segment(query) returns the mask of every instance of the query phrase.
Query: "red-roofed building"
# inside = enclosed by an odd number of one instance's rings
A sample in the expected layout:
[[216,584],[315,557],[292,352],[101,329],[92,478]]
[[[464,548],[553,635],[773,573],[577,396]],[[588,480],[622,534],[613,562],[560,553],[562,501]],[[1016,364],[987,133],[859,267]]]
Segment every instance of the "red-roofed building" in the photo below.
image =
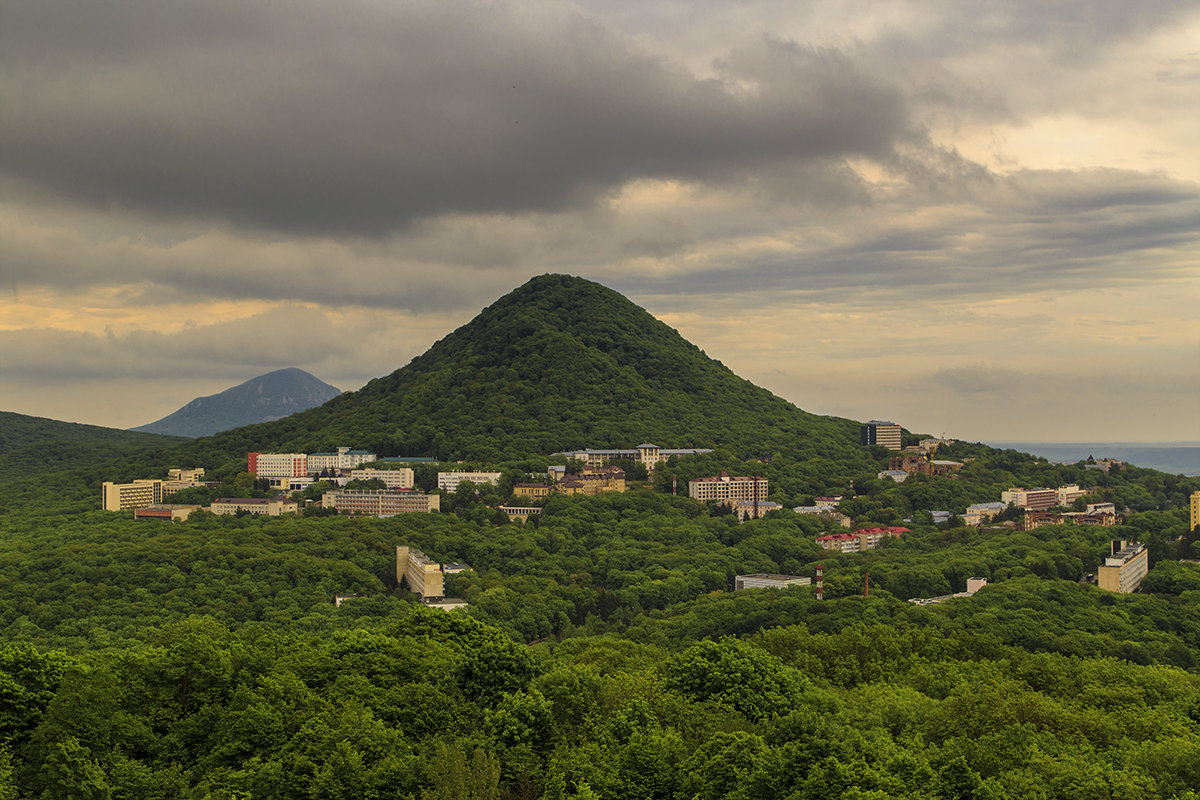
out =
[[831,534],[816,538],[816,542],[828,550],[839,552],[859,552],[876,548],[882,539],[890,537],[897,537],[911,530],[903,527],[886,526],[860,529],[851,533]]

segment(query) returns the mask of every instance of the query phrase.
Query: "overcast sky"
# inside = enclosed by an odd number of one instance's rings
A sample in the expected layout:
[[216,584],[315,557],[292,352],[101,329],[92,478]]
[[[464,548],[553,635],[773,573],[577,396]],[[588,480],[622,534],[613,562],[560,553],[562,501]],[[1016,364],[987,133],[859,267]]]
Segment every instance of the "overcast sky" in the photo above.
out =
[[0,21],[0,409],[122,428],[142,424],[271,369],[296,365],[345,390],[392,371],[513,287],[542,272],[576,273],[621,291],[738,373],[815,413],[895,420],[914,430],[982,441],[1200,441],[1200,1],[1119,0],[902,2],[742,0],[527,2],[347,0],[337,3],[6,0]]

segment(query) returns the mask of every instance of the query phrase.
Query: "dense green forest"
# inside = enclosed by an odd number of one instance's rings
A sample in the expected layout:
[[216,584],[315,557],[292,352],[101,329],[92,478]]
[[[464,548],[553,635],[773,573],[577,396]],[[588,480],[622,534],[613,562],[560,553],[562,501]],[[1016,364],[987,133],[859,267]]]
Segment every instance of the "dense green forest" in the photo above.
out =
[[[1200,798],[1200,555],[1185,507],[1200,480],[1127,466],[1104,472],[960,441],[937,452],[965,463],[958,475],[880,481],[889,452],[857,445],[857,423],[808,414],[735,376],[615,293],[579,279],[545,275],[501,300],[402,370],[306,414],[190,442],[5,416],[0,463],[0,800],[321,798],[693,800],[699,798],[1119,799]],[[97,510],[100,481],[160,476],[170,466],[204,466],[225,487],[254,491],[244,467],[246,450],[325,449],[339,444],[464,461],[454,467],[500,470],[501,486],[443,496],[443,512],[378,519],[312,515],[278,518],[218,517],[201,511],[173,525]],[[553,450],[635,444],[714,447],[709,456],[676,458],[625,494],[549,498],[536,521],[512,524],[493,508],[523,476],[545,470]],[[721,471],[768,478],[771,498],[788,508],[834,493],[858,525],[904,525],[910,532],[861,554],[829,554],[814,542],[834,524],[786,510],[741,524],[727,512],[670,494],[670,484]],[[932,510],[960,513],[1010,487],[1070,484],[1126,512],[1117,528],[1051,524],[1025,533],[1008,524],[933,523]],[[472,568],[447,578],[447,593],[470,604],[452,613],[427,607],[396,581],[395,546],[405,544]],[[1088,582],[1116,537],[1147,542],[1152,567],[1138,594],[1113,595]],[[733,591],[734,576],[755,571],[811,576],[824,566],[825,600],[809,589]],[[979,593],[931,606],[907,601],[962,591],[971,576],[989,580]],[[417,482],[428,485],[439,465],[421,466]]]

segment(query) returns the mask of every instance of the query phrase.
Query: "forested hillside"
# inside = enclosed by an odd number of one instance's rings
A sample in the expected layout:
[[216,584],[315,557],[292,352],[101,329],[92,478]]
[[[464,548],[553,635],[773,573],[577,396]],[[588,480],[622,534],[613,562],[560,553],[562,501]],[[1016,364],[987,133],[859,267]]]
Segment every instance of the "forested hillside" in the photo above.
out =
[[[1104,472],[958,441],[937,451],[964,464],[954,475],[879,479],[891,453],[857,445],[857,423],[809,414],[738,378],[619,295],[580,279],[545,275],[510,294],[401,370],[308,413],[191,442],[98,429],[14,427],[0,461],[0,800],[326,799],[365,800],[762,800],[900,800],[1200,799],[1200,555],[1186,505],[1200,480],[1126,466]],[[204,466],[227,487],[252,491],[246,450],[326,450],[338,444],[464,461],[418,465],[417,483],[430,489],[439,469],[495,469],[500,487],[464,485],[440,498],[442,513],[365,519],[308,514],[282,518],[220,517],[201,511],[178,523],[145,522],[97,509],[100,481],[160,476],[167,466]],[[530,523],[512,523],[498,509],[516,483],[544,473],[553,451],[584,446],[631,446],[649,440],[665,446],[712,446],[711,455],[676,458],[625,493],[550,498]],[[1012,486],[1063,486],[1085,487],[1077,502],[1112,502],[1125,516],[1115,528],[1057,523],[1023,533],[1009,521],[967,528],[956,515]],[[764,477],[783,510],[740,524],[727,509],[672,495],[672,486],[722,470]],[[840,509],[859,525],[903,525],[909,532],[863,553],[827,553],[815,541],[838,523],[789,511],[828,493],[843,495]],[[428,608],[396,580],[395,546],[416,546],[437,562],[465,562],[471,568],[446,578],[446,593],[469,603],[454,613]],[[1143,540],[1150,550],[1150,573],[1137,594],[1109,594],[1088,581],[1116,539]],[[733,591],[735,575],[764,572],[814,577],[824,567],[824,600],[809,587]],[[989,581],[978,593],[932,606],[906,602],[963,591],[971,577]]]

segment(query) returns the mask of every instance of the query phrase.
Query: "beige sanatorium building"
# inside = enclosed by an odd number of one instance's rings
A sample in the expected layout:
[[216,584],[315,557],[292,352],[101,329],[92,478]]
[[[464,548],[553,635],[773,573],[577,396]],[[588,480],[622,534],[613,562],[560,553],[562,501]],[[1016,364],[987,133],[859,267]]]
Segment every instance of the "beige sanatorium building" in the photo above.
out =
[[444,596],[443,575],[440,565],[427,558],[420,550],[406,546],[396,546],[396,576],[398,584],[405,578],[410,590],[419,595],[425,600],[440,599]]

